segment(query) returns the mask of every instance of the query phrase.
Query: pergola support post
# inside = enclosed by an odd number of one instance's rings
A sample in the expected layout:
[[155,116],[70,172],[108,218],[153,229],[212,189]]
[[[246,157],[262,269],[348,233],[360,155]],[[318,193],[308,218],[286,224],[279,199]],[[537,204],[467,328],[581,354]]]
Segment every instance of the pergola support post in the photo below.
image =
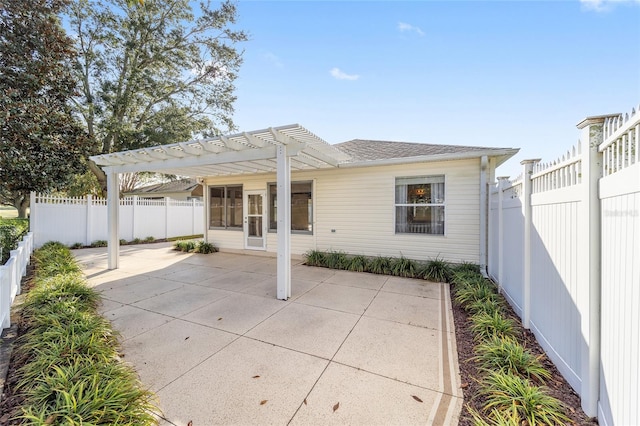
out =
[[108,258],[108,270],[119,269],[119,174],[107,169],[106,171],[107,181],[107,192],[108,238],[107,242]]
[[277,299],[286,300],[291,296],[291,259],[290,246],[291,224],[290,211],[291,197],[290,159],[287,153],[287,147],[284,145],[278,145],[276,150],[277,156],[277,238],[278,242],[277,251]]

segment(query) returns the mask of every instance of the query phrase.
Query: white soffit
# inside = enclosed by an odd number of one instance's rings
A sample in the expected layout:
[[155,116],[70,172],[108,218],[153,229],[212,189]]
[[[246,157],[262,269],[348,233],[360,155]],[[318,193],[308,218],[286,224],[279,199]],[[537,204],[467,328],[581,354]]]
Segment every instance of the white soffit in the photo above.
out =
[[295,124],[232,135],[119,152],[89,157],[98,165],[107,168],[116,173],[149,171],[195,177],[232,175],[275,172],[277,167],[276,156],[276,145],[286,145],[291,153],[291,170],[309,170],[335,167],[352,159],[349,155],[332,146],[300,125]]

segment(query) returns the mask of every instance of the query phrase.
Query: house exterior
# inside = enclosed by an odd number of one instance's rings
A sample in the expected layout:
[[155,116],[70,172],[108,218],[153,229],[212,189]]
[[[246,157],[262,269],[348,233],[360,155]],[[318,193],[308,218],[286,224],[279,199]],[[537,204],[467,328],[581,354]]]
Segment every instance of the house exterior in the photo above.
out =
[[161,183],[153,184],[138,188],[132,191],[124,192],[123,196],[136,196],[147,199],[156,199],[169,198],[182,201],[201,200],[203,195],[203,191],[202,186],[195,179],[190,178]]
[[274,254],[277,258],[277,298],[286,300],[291,294],[291,258],[312,249],[341,251],[352,254],[398,256],[421,260],[439,257],[450,262],[472,262],[486,265],[487,251],[488,184],[493,182],[496,167],[517,153],[518,149],[442,145],[381,141],[355,140],[332,146],[300,125],[293,124],[214,138],[93,156],[92,160],[103,168],[107,176],[108,196],[108,268],[117,270],[119,259],[118,179],[120,173],[152,171],[194,178],[203,185],[205,238],[219,246],[221,250],[236,250]]
[[[481,257],[481,204],[481,182],[493,182],[495,168],[518,151],[505,149],[382,141],[354,140],[332,146],[350,156],[352,163],[338,168],[291,172],[291,254],[300,255],[311,249],[340,251],[369,256],[402,256],[418,260],[440,258],[453,262],[485,263]],[[205,178],[208,239],[224,250],[259,250],[273,253],[277,252],[275,173]],[[483,155],[486,159],[485,171],[482,167]]]

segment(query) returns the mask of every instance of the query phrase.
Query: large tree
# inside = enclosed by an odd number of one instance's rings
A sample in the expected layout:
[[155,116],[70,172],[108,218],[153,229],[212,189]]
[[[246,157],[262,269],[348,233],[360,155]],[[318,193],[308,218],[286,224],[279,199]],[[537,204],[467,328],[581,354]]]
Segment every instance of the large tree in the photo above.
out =
[[[234,129],[233,121],[234,83],[243,58],[235,45],[248,39],[243,31],[233,29],[237,12],[234,2],[224,1],[215,9],[208,2],[202,3],[195,13],[189,0],[148,0],[131,7],[128,0],[75,0],[70,10],[70,23],[79,53],[75,67],[81,93],[76,105],[99,154],[188,140],[196,136],[224,133]],[[106,178],[100,168],[90,162],[91,168],[106,193]]]
[[68,38],[60,24],[58,15],[68,2],[64,0],[0,0],[0,203],[13,205],[18,209],[20,217],[25,217],[29,201],[29,192],[54,190],[63,186],[73,174],[83,169],[81,159],[87,155],[87,137],[80,124],[73,118],[69,100],[75,94],[76,82],[71,71],[71,63],[75,57],[72,41]]

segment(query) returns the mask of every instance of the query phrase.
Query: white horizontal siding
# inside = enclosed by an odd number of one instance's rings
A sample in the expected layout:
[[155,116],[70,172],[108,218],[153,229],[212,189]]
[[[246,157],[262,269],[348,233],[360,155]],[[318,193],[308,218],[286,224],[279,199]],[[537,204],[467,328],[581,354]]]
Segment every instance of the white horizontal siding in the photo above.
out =
[[[423,260],[438,257],[454,262],[479,262],[479,160],[468,160],[358,168],[350,168],[292,173],[292,181],[313,180],[315,184],[314,193],[314,235],[292,234],[292,254],[301,254],[311,249],[328,250],[338,250],[353,254],[400,256]],[[445,236],[406,234],[396,234],[394,221],[395,207],[395,179],[400,176],[445,175]],[[255,175],[208,179],[207,185],[243,184],[244,190],[266,190],[268,182],[275,182],[275,174],[257,174]],[[222,248],[243,249],[243,232],[211,230],[208,235]],[[269,233],[267,237],[267,251],[276,251],[276,234]]]

